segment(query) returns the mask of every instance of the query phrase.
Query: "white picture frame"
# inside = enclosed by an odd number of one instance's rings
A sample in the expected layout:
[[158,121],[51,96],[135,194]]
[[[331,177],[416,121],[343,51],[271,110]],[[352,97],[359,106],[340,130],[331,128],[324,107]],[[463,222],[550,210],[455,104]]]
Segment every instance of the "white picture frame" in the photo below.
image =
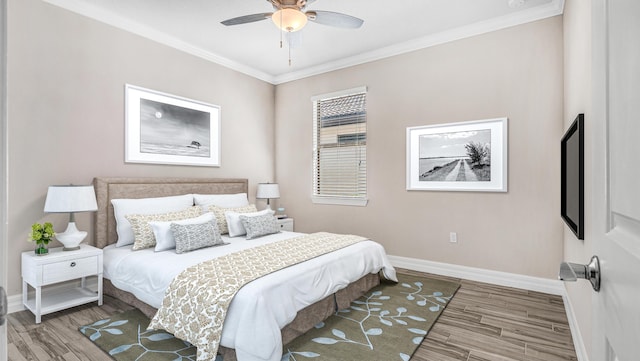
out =
[[446,191],[507,192],[508,156],[508,118],[499,118],[433,125],[410,127],[406,128],[406,190]]
[[125,163],[142,163],[220,167],[220,106],[214,105],[132,85],[125,84]]

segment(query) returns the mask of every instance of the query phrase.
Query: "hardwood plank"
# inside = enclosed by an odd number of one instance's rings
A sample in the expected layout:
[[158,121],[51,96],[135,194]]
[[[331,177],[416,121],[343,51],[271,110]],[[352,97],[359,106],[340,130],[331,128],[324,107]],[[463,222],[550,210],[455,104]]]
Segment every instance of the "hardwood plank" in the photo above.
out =
[[510,319],[515,320],[520,320],[527,319],[528,315],[527,310],[516,310],[498,306],[500,305],[478,304],[474,305],[472,304],[465,307],[465,312],[473,313],[478,314],[484,316],[492,316]]
[[567,350],[573,353],[574,349],[573,344],[571,339],[567,339],[559,338],[554,340],[550,337],[545,337],[544,333],[533,331],[529,329],[524,330],[520,330],[516,332],[509,330],[503,330],[502,339],[510,339],[524,342],[528,348],[533,348],[543,350],[549,349],[558,351],[552,353],[564,353],[561,351]]
[[468,361],[521,361],[521,358],[514,358],[495,353],[487,353],[482,351],[472,350],[469,356]]
[[425,339],[413,356],[411,360],[427,360],[450,361],[466,361],[469,355],[469,351],[441,342],[436,341],[432,339]]
[[501,300],[511,307],[518,307],[521,309],[537,309],[558,312],[564,314],[565,312],[563,304],[559,304],[551,301],[551,295],[547,295],[547,297],[533,297],[529,295],[517,294],[491,294],[492,299]]
[[467,320],[463,318],[456,317],[452,317],[449,313],[447,317],[443,317],[438,320],[439,326],[448,326],[461,329],[479,334],[487,335],[491,336],[498,337],[502,334],[502,329],[489,324],[485,324],[481,322],[477,323],[471,323]]
[[553,329],[553,324],[541,322],[537,320],[528,320],[518,321],[488,316],[484,316],[481,322],[482,323],[503,329],[503,336],[506,331],[519,334],[540,340],[545,340],[554,343],[561,343],[566,344],[572,342],[571,335],[564,332],[558,332]]
[[9,342],[7,346],[8,350],[8,358],[9,360],[18,361],[26,361],[27,359],[23,354],[18,348],[15,342],[16,341],[12,342]]
[[447,344],[455,346],[472,351],[480,351],[484,353],[492,355],[503,356],[517,360],[524,360],[526,343],[522,341],[512,338],[506,338],[498,336],[487,335],[461,329],[457,329],[452,331],[451,335],[447,341]]
[[63,360],[66,361],[82,361],[73,353],[70,352],[62,356]]
[[577,361],[577,357],[573,348],[563,348],[547,346],[541,346],[532,344],[528,344],[524,355],[526,356],[525,361]]

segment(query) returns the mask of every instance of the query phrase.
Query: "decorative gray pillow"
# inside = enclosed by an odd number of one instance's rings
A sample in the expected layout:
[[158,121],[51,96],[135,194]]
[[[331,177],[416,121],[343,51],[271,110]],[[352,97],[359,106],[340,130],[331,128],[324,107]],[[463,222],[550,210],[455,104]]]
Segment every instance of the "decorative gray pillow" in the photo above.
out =
[[242,223],[246,231],[246,239],[251,239],[279,232],[279,228],[276,221],[276,217],[271,213],[266,214],[250,216],[244,215],[239,216]]
[[217,222],[214,220],[208,222],[197,224],[189,224],[183,225],[175,223],[170,223],[170,228],[176,243],[176,252],[178,254],[191,251],[202,248],[224,244],[224,243],[218,230]]

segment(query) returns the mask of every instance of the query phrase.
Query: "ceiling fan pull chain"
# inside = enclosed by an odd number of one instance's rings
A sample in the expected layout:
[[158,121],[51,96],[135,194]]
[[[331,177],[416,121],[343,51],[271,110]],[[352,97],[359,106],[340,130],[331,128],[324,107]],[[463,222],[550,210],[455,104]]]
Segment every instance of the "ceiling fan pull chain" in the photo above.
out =
[[[284,31],[281,27],[280,34],[280,47],[282,50],[283,44],[283,33]],[[282,16],[283,18],[282,12],[280,12],[280,24],[282,24]]]

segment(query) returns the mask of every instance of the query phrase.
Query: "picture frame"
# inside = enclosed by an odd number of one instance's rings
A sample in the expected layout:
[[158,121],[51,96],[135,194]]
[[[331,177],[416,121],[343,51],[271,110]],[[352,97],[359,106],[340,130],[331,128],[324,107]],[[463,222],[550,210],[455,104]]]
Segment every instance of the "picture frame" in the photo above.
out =
[[499,118],[442,124],[411,127],[406,128],[406,190],[441,191],[507,192],[508,156],[508,118]]
[[210,104],[132,85],[125,84],[125,163],[142,163],[220,167],[220,106]]

